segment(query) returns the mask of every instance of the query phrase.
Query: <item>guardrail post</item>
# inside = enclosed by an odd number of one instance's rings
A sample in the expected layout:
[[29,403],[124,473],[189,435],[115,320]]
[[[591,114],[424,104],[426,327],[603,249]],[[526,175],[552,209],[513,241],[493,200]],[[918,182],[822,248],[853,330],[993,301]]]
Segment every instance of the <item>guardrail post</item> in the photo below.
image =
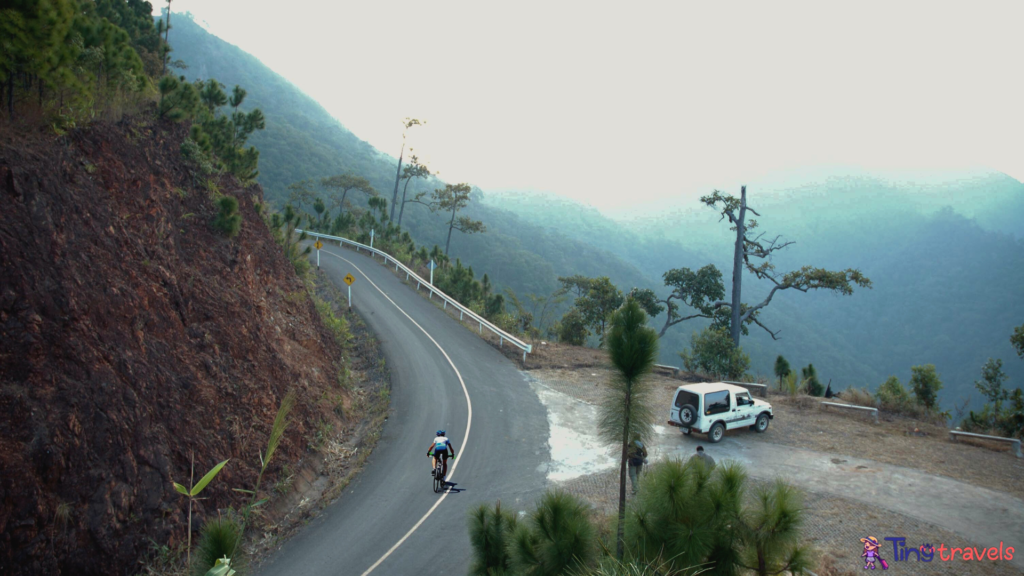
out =
[[500,349],[503,345],[503,336],[499,335],[499,347]]
[[464,320],[463,319],[463,312],[460,308],[460,321]]
[[447,303],[447,299],[446,301],[445,299],[443,309],[446,310]]
[[527,354],[525,350],[523,352],[523,362],[525,366],[526,358],[526,354]]
[[482,323],[479,323],[479,331],[482,335]]

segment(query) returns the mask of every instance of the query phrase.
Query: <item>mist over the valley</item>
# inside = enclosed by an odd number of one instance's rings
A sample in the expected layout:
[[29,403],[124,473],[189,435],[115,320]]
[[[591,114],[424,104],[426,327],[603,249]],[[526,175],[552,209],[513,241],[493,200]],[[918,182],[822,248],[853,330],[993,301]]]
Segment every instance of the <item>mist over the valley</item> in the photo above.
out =
[[[1015,215],[1024,213],[1024,185],[1009,176],[988,170],[874,172],[854,167],[813,166],[774,173],[747,182],[750,204],[761,213],[760,230],[796,242],[773,258],[779,272],[810,265],[833,269],[860,268],[874,283],[873,289],[857,289],[851,297],[822,292],[780,292],[762,314],[763,323],[780,333],[777,342],[755,325],[741,343],[757,373],[771,376],[774,357],[783,353],[795,367],[814,363],[825,384],[831,379],[834,391],[851,386],[875,388],[892,374],[907,382],[912,365],[935,364],[945,386],[939,398],[947,409],[969,397],[988,357],[1003,358],[1010,388],[1024,382],[1024,367],[1010,346],[1009,336],[1024,314],[1018,287],[1024,284],[1024,248]],[[663,275],[668,269],[714,264],[730,278],[733,236],[718,214],[698,201],[713,189],[674,189],[670,171],[659,199],[604,212],[553,192],[475,190],[465,214],[486,224],[486,233],[453,238],[451,256],[474,268],[477,278],[487,274],[498,290],[511,289],[545,330],[569,308],[571,300],[549,309],[543,318],[528,296],[546,297],[559,288],[558,277],[579,274],[590,277],[608,276],[619,289],[651,288],[664,297]],[[228,85],[255,86],[245,104],[264,110],[267,128],[251,139],[261,151],[260,176],[268,200],[281,207],[288,201],[288,184],[349,171],[366,177],[378,191],[390,198],[395,176],[395,150],[379,151],[348,130],[318,103],[244,51],[217,38],[186,17],[178,22],[175,56],[190,64],[184,74],[190,78],[214,77]],[[419,244],[445,246],[445,217],[410,203],[402,224]],[[679,352],[688,347],[691,334],[707,325],[698,318],[670,328],[661,341],[660,362],[680,366]],[[762,300],[770,287],[747,274],[744,280],[744,302]],[[409,196],[443,187],[445,181],[435,177],[410,183]],[[727,193],[738,194],[738,181],[716,186]],[[976,393],[968,409],[983,403]],[[661,330],[664,313],[651,323]]]
[[[1012,384],[1017,387],[1023,376],[1008,338],[1024,310],[1017,287],[1024,281],[1024,243],[1014,215],[1024,213],[1024,185],[1005,174],[982,170],[956,172],[872,173],[861,170],[819,169],[791,172],[748,184],[749,203],[760,212],[759,226],[769,239],[777,235],[796,242],[773,257],[780,272],[811,265],[832,269],[858,268],[875,282],[872,290],[858,290],[848,298],[828,293],[780,292],[761,315],[766,325],[781,332],[777,341],[755,326],[742,343],[758,373],[771,374],[776,355],[782,354],[800,366],[812,362],[836,390],[852,386],[874,389],[892,374],[906,382],[912,365],[935,363],[944,383],[943,405],[952,406],[971,396],[982,365],[990,357],[1003,359]],[[633,282],[667,295],[660,276],[669,269],[714,264],[729,278],[734,234],[716,212],[699,202],[699,196],[711,190],[681,193],[630,211],[606,213],[550,193],[506,191],[486,195],[486,202],[572,238],[601,248],[636,266],[644,275]],[[690,333],[707,325],[699,319],[673,326],[663,338],[661,361],[679,366],[678,352],[689,345]],[[764,298],[771,286],[745,273],[744,300],[753,304]],[[976,393],[969,408],[982,404]],[[660,330],[664,314],[653,321]]]

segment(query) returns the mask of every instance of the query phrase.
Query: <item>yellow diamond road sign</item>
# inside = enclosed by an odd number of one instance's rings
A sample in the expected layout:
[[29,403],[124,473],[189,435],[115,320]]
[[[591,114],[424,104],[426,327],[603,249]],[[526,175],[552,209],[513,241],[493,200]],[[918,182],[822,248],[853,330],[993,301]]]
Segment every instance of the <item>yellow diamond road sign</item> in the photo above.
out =
[[347,285],[351,285],[354,283],[355,279],[352,274],[348,273],[344,278],[344,282],[345,281]]
[[319,240],[317,240],[314,245],[317,250],[320,250],[323,246],[322,242]]

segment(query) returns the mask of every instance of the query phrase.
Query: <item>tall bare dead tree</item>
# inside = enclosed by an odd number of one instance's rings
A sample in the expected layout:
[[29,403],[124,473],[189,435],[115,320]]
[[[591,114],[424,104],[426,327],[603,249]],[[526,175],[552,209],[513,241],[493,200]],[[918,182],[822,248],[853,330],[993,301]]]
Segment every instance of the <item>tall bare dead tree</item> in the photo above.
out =
[[[730,335],[735,345],[739,346],[742,324],[751,321],[765,329],[776,340],[779,331],[773,332],[757,319],[758,311],[767,306],[779,290],[793,289],[806,292],[812,289],[826,289],[844,295],[852,295],[854,285],[866,288],[871,288],[872,282],[857,269],[834,271],[808,266],[783,274],[777,273],[771,259],[774,253],[794,243],[793,241],[781,241],[781,235],[766,241],[764,231],[754,236],[752,232],[759,226],[756,220],[747,221],[747,212],[759,217],[759,213],[747,204],[746,186],[742,186],[740,198],[716,190],[710,195],[702,196],[701,202],[721,212],[720,220],[728,218],[735,233],[731,302],[722,300],[713,303],[715,308],[729,307],[731,312]],[[759,279],[771,282],[773,286],[767,297],[761,302],[749,307],[742,305],[742,277],[744,269]]]
[[390,215],[389,220],[394,221],[394,212],[397,201],[397,195],[402,173],[402,163],[406,141],[406,136],[408,129],[415,125],[421,125],[426,123],[414,118],[405,118],[403,121],[402,145],[396,173],[396,177]]

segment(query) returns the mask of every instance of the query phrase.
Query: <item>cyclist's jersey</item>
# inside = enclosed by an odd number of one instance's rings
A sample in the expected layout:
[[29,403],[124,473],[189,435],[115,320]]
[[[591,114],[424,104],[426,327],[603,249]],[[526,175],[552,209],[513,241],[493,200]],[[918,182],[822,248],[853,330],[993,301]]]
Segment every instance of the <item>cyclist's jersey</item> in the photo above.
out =
[[449,439],[443,435],[435,438],[433,443],[428,451],[428,455],[439,455],[443,454],[454,455],[454,450]]

